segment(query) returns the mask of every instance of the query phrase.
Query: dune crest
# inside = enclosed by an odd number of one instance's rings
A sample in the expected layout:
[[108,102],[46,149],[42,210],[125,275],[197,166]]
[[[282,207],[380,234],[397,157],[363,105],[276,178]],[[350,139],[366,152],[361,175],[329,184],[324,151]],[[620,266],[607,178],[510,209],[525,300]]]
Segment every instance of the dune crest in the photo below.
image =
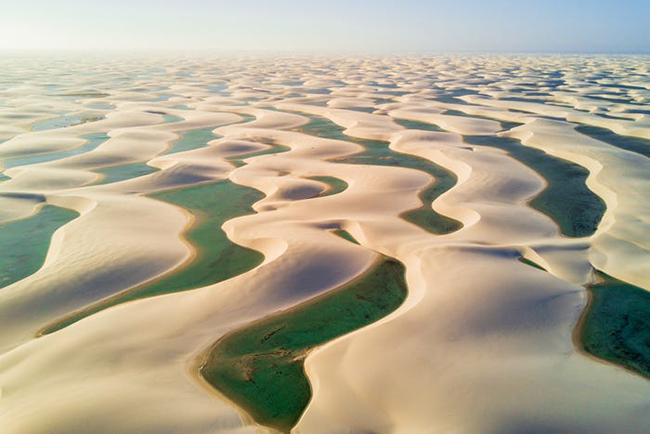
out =
[[[31,264],[18,272],[1,268],[0,295],[0,425],[8,432],[165,432],[272,432],[272,427],[296,433],[365,432],[387,433],[568,431],[633,433],[650,431],[648,385],[643,350],[629,363],[598,334],[625,315],[600,304],[591,312],[587,294],[599,297],[610,285],[618,287],[617,303],[641,309],[634,318],[644,318],[650,281],[650,163],[649,82],[647,58],[632,56],[404,56],[384,57],[117,57],[105,68],[79,57],[60,80],[61,63],[52,58],[6,59],[7,80],[0,92],[0,245],[12,245],[9,256],[33,258]],[[255,394],[226,392],[217,373],[222,362],[251,381],[273,372],[246,359],[264,354],[266,341],[276,356],[300,374],[300,395],[290,413],[274,414],[251,400]],[[399,297],[384,305],[373,285],[359,289],[379,263],[398,265]],[[321,317],[308,310],[324,300],[335,315],[322,317],[337,327],[305,326]],[[371,298],[374,310],[348,327],[339,327],[348,308],[361,313]],[[245,351],[212,351],[233,337],[250,340]],[[293,336],[284,329],[315,335],[287,350]],[[590,201],[575,212],[575,191]],[[625,334],[632,349],[639,334]],[[582,342],[585,322],[592,341]]]

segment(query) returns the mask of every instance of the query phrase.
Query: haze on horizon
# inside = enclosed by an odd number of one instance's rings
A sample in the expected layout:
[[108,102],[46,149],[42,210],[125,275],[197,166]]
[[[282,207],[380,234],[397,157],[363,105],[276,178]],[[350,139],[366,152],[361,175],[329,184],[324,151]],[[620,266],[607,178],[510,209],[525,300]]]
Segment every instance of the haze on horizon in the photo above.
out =
[[322,51],[425,52],[446,51],[633,53],[650,53],[650,33],[646,25],[650,20],[650,3],[646,0],[623,0],[616,2],[601,0],[576,0],[569,2],[554,0],[377,0],[371,3],[359,0],[337,0],[310,2],[295,0],[260,1],[252,0],[245,2],[229,0],[206,2],[202,0],[115,0],[108,2],[81,0],[26,0],[0,5],[0,51],[44,50],[267,51]]

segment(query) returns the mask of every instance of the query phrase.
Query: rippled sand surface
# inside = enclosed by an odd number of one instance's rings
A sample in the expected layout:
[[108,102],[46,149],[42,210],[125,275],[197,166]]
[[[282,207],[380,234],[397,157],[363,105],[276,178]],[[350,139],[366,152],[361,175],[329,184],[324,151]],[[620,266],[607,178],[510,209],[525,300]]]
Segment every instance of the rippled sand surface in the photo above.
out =
[[[570,56],[196,57],[59,56],[0,57],[0,417],[0,432],[267,432],[276,429],[302,433],[650,432],[650,337],[650,132],[650,56]],[[404,271],[406,291],[395,290],[386,303],[388,279],[374,271],[383,260]],[[299,400],[278,380],[283,374],[275,356],[292,366],[288,385],[301,384]],[[284,408],[264,382],[291,396],[291,409]],[[225,380],[203,375],[206,366],[232,376]],[[266,402],[255,401],[261,387]]]

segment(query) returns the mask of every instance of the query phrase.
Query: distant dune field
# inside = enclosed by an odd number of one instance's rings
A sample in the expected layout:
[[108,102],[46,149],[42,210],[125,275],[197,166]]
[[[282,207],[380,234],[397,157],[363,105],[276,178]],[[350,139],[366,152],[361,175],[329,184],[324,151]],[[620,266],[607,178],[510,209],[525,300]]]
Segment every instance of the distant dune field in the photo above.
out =
[[650,56],[527,55],[206,57],[62,56],[0,57],[0,433],[87,432],[500,433],[541,432],[650,433]]

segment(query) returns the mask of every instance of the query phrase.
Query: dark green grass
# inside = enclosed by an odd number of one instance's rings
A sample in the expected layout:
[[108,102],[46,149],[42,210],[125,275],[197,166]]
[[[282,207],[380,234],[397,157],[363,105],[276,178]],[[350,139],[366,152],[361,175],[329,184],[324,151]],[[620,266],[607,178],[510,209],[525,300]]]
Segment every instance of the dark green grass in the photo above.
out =
[[506,151],[512,156],[540,174],[547,182],[547,187],[529,203],[532,207],[547,215],[557,223],[563,235],[570,237],[584,237],[592,235],[596,230],[606,210],[605,202],[586,186],[586,180],[589,175],[589,171],[581,166],[550,155],[540,150],[522,145],[518,140],[507,138],[491,136],[465,136],[464,140],[468,143],[476,145],[495,147]]
[[[307,116],[311,119],[309,123],[299,128],[300,132],[323,138],[351,141],[363,146],[365,150],[356,154],[329,160],[329,161],[347,164],[361,164],[391,166],[410,168],[422,171],[434,177],[435,181],[431,185],[421,192],[419,196],[423,200],[423,205],[417,209],[406,212],[401,217],[434,234],[447,234],[458,230],[463,226],[460,222],[435,212],[431,207],[433,201],[456,184],[457,178],[452,172],[427,160],[407,154],[395,152],[389,148],[387,142],[353,138],[345,135],[342,128],[327,119],[314,116]],[[416,121],[410,121],[412,125]]]
[[650,292],[607,275],[601,272],[597,272],[598,276],[602,279],[601,283],[588,286],[592,299],[585,317],[581,333],[582,344],[586,351],[596,357],[626,368],[650,379]]
[[287,432],[296,424],[311,398],[311,388],[304,371],[304,360],[309,350],[379,320],[399,307],[407,295],[403,265],[395,260],[384,259],[368,273],[342,288],[326,294],[287,311],[266,318],[228,334],[214,345],[209,351],[200,372],[207,381],[226,396],[243,407],[260,424]]
[[150,197],[182,207],[192,213],[197,219],[185,235],[186,240],[196,249],[196,255],[190,263],[183,267],[174,270],[149,283],[144,284],[93,304],[62,318],[44,329],[41,334],[52,333],[91,315],[116,305],[135,300],[165,294],[189,290],[217,283],[245,272],[257,266],[263,259],[263,255],[253,250],[242,247],[231,242],[221,228],[225,221],[244,215],[253,213],[251,205],[265,196],[256,190],[227,181],[218,182],[177,189],[151,195]]
[[0,270],[0,288],[4,287],[23,279],[36,272],[44,263],[51,241],[52,236],[57,229],[79,216],[77,212],[67,209],[49,205],[45,205],[33,216],[23,219],[5,223],[0,225]]

